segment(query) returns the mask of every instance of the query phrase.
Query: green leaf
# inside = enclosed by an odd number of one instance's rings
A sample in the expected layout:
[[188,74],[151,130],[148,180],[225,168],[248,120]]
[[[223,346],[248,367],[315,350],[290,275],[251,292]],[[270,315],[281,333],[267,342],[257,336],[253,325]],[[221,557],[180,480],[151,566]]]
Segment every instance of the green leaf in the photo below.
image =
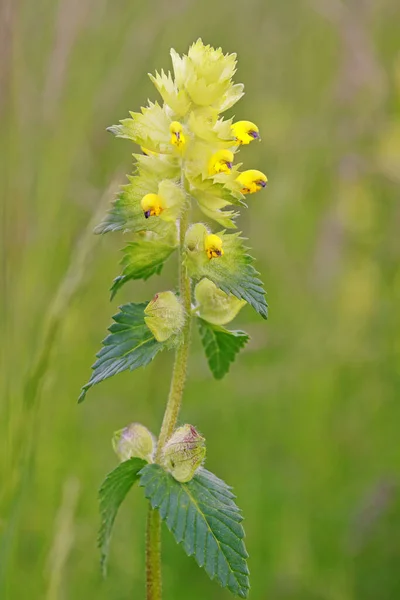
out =
[[159,274],[165,262],[177,247],[156,239],[151,241],[142,240],[129,243],[123,250],[124,256],[121,263],[124,268],[122,274],[115,279],[111,288],[111,298],[113,298],[117,291],[129,280],[143,279],[145,280],[154,274]]
[[83,387],[78,401],[82,402],[85,398],[87,391],[93,386],[116,374],[128,369],[132,371],[151,362],[158,352],[164,349],[165,344],[157,341],[145,323],[144,318],[144,310],[148,303],[135,304],[131,303],[120,307],[121,312],[113,317],[114,322],[109,329],[110,333],[103,341],[103,347],[97,355],[98,359],[92,367],[93,373],[88,383]]
[[138,458],[132,458],[123,462],[107,475],[99,491],[99,501],[101,520],[101,524],[98,537],[98,546],[101,552],[101,564],[103,575],[106,576],[106,567],[109,550],[109,546],[113,525],[119,508],[132,486],[139,478],[139,471],[147,464],[145,460]]
[[249,340],[249,336],[243,331],[230,331],[221,326],[211,324],[204,320],[199,318],[198,323],[200,333],[203,345],[210,369],[216,379],[220,379],[229,371],[230,365],[235,359],[237,354],[246,344]]
[[145,496],[150,500],[152,507],[158,509],[161,517],[174,536],[177,543],[181,543],[187,555],[194,557],[199,566],[204,568],[211,579],[215,579],[224,587],[226,587],[234,594],[246,599],[249,591],[249,573],[246,561],[248,555],[243,541],[244,531],[241,524],[242,516],[234,501],[234,496],[227,485],[211,473],[204,469],[199,469],[193,479],[187,483],[179,483],[158,465],[153,464],[144,466],[140,474],[140,486],[144,487]]
[[265,320],[268,315],[268,306],[266,302],[262,281],[258,278],[259,273],[253,266],[254,259],[248,254],[239,233],[227,234],[223,231],[217,234],[222,238],[224,254],[217,258],[209,260],[203,246],[187,250],[187,262],[190,276],[196,280],[206,277],[212,281],[222,290],[248,302]]

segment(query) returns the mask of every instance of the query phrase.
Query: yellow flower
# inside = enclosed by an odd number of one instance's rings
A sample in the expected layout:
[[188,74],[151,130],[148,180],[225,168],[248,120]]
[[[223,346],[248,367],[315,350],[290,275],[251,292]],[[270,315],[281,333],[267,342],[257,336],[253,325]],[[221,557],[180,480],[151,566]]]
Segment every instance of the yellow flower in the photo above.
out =
[[249,194],[254,193],[265,187],[267,182],[267,178],[264,173],[260,171],[252,169],[253,170],[247,170],[243,172],[238,176],[236,180],[242,185],[241,192],[244,194]]
[[159,216],[166,207],[165,205],[165,201],[163,197],[157,194],[149,193],[144,196],[141,201],[141,206],[144,212],[144,215],[146,219],[152,216]]
[[253,123],[249,121],[238,121],[232,125],[232,133],[239,145],[246,145],[255,139],[260,139],[259,130],[257,126]]
[[225,253],[222,248],[222,239],[218,235],[214,234],[208,234],[204,240],[204,245],[207,255],[209,259],[216,258],[221,256]]
[[209,175],[212,175],[220,173],[228,173],[232,167],[233,162],[234,158],[234,154],[229,150],[223,149],[213,154],[208,164],[208,169]]
[[182,150],[186,143],[186,139],[183,133],[183,129],[181,124],[177,121],[173,121],[170,125],[170,129],[171,137],[170,141],[172,145],[173,145]]

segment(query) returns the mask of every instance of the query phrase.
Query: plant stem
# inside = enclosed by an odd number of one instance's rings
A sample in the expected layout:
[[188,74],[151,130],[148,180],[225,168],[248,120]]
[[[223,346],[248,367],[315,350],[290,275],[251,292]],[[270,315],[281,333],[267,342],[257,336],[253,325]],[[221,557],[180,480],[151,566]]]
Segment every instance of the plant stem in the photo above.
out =
[[186,377],[190,340],[191,318],[191,303],[190,280],[187,274],[183,259],[184,245],[184,241],[188,225],[188,211],[186,210],[181,219],[180,224],[180,264],[179,268],[180,294],[187,315],[185,324],[182,333],[183,337],[182,342],[178,347],[176,351],[171,383],[168,401],[165,412],[159,437],[155,462],[160,462],[162,449],[174,430],[179,413]]
[[161,563],[161,526],[159,513],[155,510],[153,510],[149,504],[147,523],[146,552],[146,573],[147,595],[147,600],[161,600],[162,592]]
[[[163,447],[175,428],[179,413],[186,378],[190,341],[191,319],[191,283],[184,262],[184,242],[189,223],[189,207],[186,206],[180,219],[179,234],[179,282],[180,296],[186,312],[186,319],[182,334],[183,338],[181,343],[176,350],[169,395],[158,441],[155,463],[160,462]],[[146,558],[147,600],[161,600],[161,523],[159,513],[149,505],[147,523]]]

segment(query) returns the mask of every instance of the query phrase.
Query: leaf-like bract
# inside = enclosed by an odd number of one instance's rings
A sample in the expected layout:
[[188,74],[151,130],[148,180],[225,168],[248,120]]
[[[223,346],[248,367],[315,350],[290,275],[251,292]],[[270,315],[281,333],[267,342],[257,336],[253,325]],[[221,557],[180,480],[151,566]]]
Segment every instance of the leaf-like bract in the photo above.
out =
[[226,587],[234,594],[246,599],[249,589],[249,573],[246,561],[248,555],[243,541],[244,533],[241,513],[234,501],[234,496],[228,486],[213,474],[204,469],[199,469],[192,480],[187,483],[180,483],[158,465],[153,464],[144,466],[140,475],[140,483],[153,508],[158,509],[161,517],[174,536],[177,543],[181,543],[187,555],[194,557],[199,566],[204,568],[211,579],[215,579],[224,587]]
[[211,324],[204,320],[199,318],[198,323],[202,342],[210,369],[216,379],[221,379],[229,370],[231,364],[235,359],[238,352],[245,346],[250,337],[243,331],[238,330],[234,331],[228,330],[221,326]]
[[209,260],[205,251],[200,248],[192,252],[187,251],[187,260],[190,276],[196,280],[206,277],[212,281],[222,290],[248,302],[265,320],[269,314],[262,282],[258,277],[259,274],[253,265],[254,259],[247,253],[247,249],[243,245],[243,241],[238,234],[226,234],[220,231],[218,235],[222,240],[222,245],[224,252],[223,256]]
[[139,477],[138,473],[146,464],[145,460],[138,458],[132,458],[123,462],[107,475],[99,490],[99,503],[101,519],[101,524],[98,537],[98,546],[101,552],[101,564],[103,575],[106,576],[106,565],[108,556],[110,539],[114,522],[119,508],[133,484],[137,481]]
[[152,231],[158,234],[165,235],[171,228],[172,224],[155,217],[145,218],[143,210],[140,203],[142,198],[149,193],[157,193],[158,189],[158,182],[154,179],[135,176],[130,177],[130,183],[120,187],[121,189],[108,212],[101,223],[94,229],[95,233],[102,234],[112,231],[128,231],[133,233],[143,231]]
[[92,386],[116,374],[128,369],[132,371],[151,362],[158,352],[164,349],[165,344],[157,341],[145,323],[144,318],[144,313],[147,303],[135,304],[131,303],[120,307],[121,312],[113,317],[114,322],[109,329],[110,333],[103,341],[103,347],[97,355],[97,360],[93,366],[93,373],[88,383],[83,387],[79,399],[79,403],[84,400],[87,392]]
[[143,279],[145,280],[154,274],[159,274],[165,262],[176,248],[160,240],[155,239],[153,240],[141,240],[129,243],[124,249],[124,256],[122,260],[122,264],[124,268],[122,274],[115,279],[111,288],[111,297],[113,298],[116,292],[129,280]]

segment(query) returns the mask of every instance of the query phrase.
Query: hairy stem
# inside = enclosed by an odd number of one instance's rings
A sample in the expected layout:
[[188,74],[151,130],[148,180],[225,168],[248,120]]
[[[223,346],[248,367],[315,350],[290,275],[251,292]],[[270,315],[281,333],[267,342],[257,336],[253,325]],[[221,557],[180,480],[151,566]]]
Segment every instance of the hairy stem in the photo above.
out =
[[[179,237],[179,282],[180,296],[187,315],[182,334],[183,338],[176,351],[168,400],[164,415],[158,442],[155,462],[159,464],[164,445],[173,432],[178,418],[186,378],[190,341],[191,319],[191,283],[184,262],[184,242],[189,223],[189,207],[186,206],[180,220]],[[152,509],[149,504],[147,526],[146,554],[147,600],[161,600],[161,525],[159,513]]]
[[146,572],[147,594],[147,600],[161,600],[162,592],[161,563],[161,526],[159,513],[151,508],[150,504],[149,506],[147,521],[146,554]]
[[185,235],[188,227],[188,214],[186,210],[180,221],[180,278],[180,294],[187,316],[183,332],[183,339],[176,351],[169,396],[163,420],[158,442],[156,458],[156,462],[160,461],[162,449],[175,428],[180,408],[186,377],[190,340],[191,319],[190,315],[191,307],[190,278],[189,280],[183,260],[183,252]]

